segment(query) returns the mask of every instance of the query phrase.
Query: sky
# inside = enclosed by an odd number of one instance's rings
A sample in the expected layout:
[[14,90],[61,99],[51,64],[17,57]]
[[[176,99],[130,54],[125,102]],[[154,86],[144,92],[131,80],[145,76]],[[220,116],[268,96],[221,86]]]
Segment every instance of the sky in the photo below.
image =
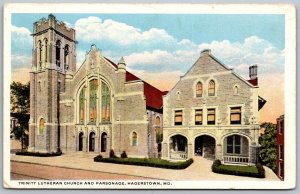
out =
[[[285,32],[285,15],[273,14],[264,15],[260,14],[175,14],[55,14],[56,18],[76,30],[77,48],[77,69],[81,65],[87,52],[94,43],[102,52],[104,56],[117,63],[122,56],[125,58],[128,70],[161,90],[170,90],[199,57],[202,49],[211,49],[212,54],[247,80],[249,65],[258,64],[259,95],[268,101],[265,106],[260,112],[260,122],[275,122],[277,117],[284,113],[284,94]],[[12,68],[12,81],[29,82],[29,72],[31,67],[32,43],[33,39],[30,35],[33,29],[33,23],[43,17],[48,18],[48,13],[43,14],[12,14],[11,34],[12,36],[11,45],[12,58],[11,62]]]

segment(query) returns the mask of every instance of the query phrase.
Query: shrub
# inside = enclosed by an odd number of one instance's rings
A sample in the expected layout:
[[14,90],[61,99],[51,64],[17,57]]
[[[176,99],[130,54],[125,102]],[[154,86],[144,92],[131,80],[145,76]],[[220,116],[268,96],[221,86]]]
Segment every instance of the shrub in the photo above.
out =
[[259,179],[260,178],[265,178],[265,169],[264,169],[262,164],[260,163],[259,162],[256,166],[258,170]]
[[128,158],[127,155],[127,154],[124,150],[121,154],[121,158]]
[[109,158],[117,158],[113,149],[111,149],[109,154]]
[[219,160],[215,160],[213,163],[212,167],[212,171],[215,172],[216,172],[218,166],[219,167],[221,165],[221,161]]
[[100,153],[98,156],[94,157],[94,161],[97,162],[99,162],[103,157]]
[[165,160],[157,159],[151,158],[153,159],[143,158],[102,158],[100,159],[96,157],[94,159],[95,163],[96,162],[113,163],[130,165],[147,166],[160,168],[175,169],[184,169],[191,165],[193,163],[193,159],[185,160],[187,161],[176,162],[172,162]]
[[16,155],[33,156],[40,157],[46,157],[61,156],[62,154],[62,153],[59,149],[58,152],[45,153],[33,152],[24,151],[16,152]]

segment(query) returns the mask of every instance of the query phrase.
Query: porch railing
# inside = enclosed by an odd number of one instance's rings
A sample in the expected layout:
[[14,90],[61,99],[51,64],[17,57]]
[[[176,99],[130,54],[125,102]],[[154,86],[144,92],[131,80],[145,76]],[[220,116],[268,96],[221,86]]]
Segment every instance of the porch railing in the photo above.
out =
[[250,158],[250,157],[234,156],[224,156],[223,159],[224,163],[229,163],[244,164],[249,164]]
[[175,152],[171,152],[170,154],[170,158],[173,159],[187,159],[188,158],[188,154],[186,152],[182,152],[179,151]]

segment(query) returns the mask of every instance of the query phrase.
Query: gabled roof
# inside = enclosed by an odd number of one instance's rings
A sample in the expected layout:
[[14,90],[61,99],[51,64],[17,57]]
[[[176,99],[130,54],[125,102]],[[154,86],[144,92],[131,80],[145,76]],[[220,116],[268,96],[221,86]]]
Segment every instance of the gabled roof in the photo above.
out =
[[[144,81],[128,71],[126,71],[126,82],[139,80],[143,82],[144,84],[144,93],[146,100],[146,105],[148,109],[160,110],[161,109],[163,105],[163,101],[162,96],[166,94],[166,91],[161,91],[145,81]],[[107,58],[105,58],[110,64],[116,68],[118,68],[118,66],[113,62]]]

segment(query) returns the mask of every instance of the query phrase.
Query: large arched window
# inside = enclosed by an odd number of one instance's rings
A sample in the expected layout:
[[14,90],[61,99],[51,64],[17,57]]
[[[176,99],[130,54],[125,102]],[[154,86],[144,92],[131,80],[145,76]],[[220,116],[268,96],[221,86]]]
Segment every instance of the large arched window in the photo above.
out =
[[60,66],[60,60],[61,56],[60,58],[61,46],[61,42],[58,40],[56,43],[56,64],[59,68]]
[[43,134],[45,129],[45,121],[42,117],[39,122],[39,134]]
[[89,118],[91,123],[95,123],[97,118],[97,96],[98,84],[98,80],[96,79],[92,79],[89,83],[89,89],[90,93],[89,102],[89,113],[90,117]]
[[209,83],[208,90],[208,95],[210,96],[214,96],[215,94],[215,83],[212,79]]
[[64,69],[67,70],[68,70],[69,66],[69,45],[66,44],[64,50]]
[[44,40],[45,49],[44,54],[44,62],[47,63],[48,59],[47,52],[48,54],[48,40],[46,37]]
[[137,146],[138,142],[138,139],[137,134],[138,133],[134,132],[132,134],[132,146]]
[[79,121],[80,123],[84,123],[85,119],[85,113],[86,115],[85,111],[86,113],[85,108],[85,87],[83,87],[80,92],[79,97]]
[[110,120],[110,91],[108,86],[103,82],[102,83],[101,87],[102,103],[102,121],[105,122],[109,122]]
[[202,93],[203,91],[202,87],[202,83],[200,82],[198,82],[196,86],[196,97],[202,97]]

